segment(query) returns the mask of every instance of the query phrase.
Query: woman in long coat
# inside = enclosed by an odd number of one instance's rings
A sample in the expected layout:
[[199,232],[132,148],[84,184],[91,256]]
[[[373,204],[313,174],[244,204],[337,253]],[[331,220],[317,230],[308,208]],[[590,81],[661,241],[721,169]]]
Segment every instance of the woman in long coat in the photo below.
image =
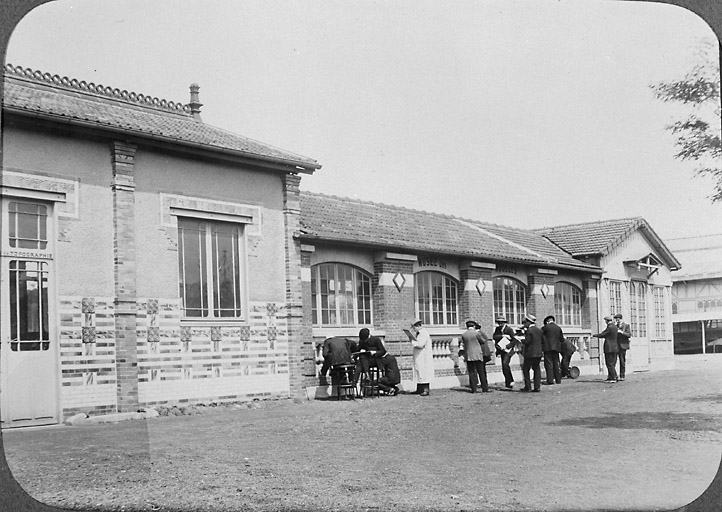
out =
[[430,336],[426,330],[422,328],[422,322],[418,320],[410,327],[414,337],[410,340],[413,347],[413,378],[417,383],[417,388],[416,392],[422,396],[429,396],[430,384],[433,380],[434,376],[434,367],[433,360],[432,341]]

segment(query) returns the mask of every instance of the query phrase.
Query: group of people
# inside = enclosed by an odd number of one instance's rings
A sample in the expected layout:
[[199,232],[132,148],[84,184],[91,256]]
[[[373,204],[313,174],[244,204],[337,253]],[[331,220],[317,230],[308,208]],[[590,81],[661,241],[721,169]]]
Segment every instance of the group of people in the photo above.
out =
[[[611,382],[625,381],[626,363],[626,353],[630,346],[631,330],[629,324],[623,321],[623,315],[618,313],[613,316],[609,315],[603,318],[607,324],[606,328],[601,332],[591,336],[604,339],[604,345],[603,349],[607,371],[607,377],[606,381]],[[619,363],[619,374],[616,370],[617,360]]]
[[[515,355],[519,358],[523,374],[524,386],[521,391],[538,393],[541,389],[541,365],[543,360],[547,385],[561,384],[563,378],[571,378],[570,361],[577,348],[570,340],[566,339],[554,316],[550,315],[544,319],[542,327],[537,327],[535,315],[526,314],[520,329],[513,329],[504,316],[497,317],[495,330],[492,337],[496,355],[501,358],[505,387],[512,389],[515,383],[511,368],[511,360]],[[355,376],[356,380],[368,374],[370,367],[378,367],[380,376],[378,383],[379,389],[385,394],[393,396],[399,393],[400,374],[396,358],[387,352],[380,337],[370,335],[369,328],[360,329],[358,344],[348,338],[336,337],[328,338],[323,345],[324,362],[321,371],[321,376],[324,380],[329,370],[340,365],[355,364]],[[466,362],[471,393],[490,392],[485,364],[492,359],[488,338],[476,321],[468,320],[460,341],[459,354]],[[606,330],[592,336],[604,339],[605,362],[608,370],[607,382],[616,382],[625,380],[626,354],[631,336],[630,326],[622,320],[622,314],[604,317],[607,324]],[[416,320],[406,332],[412,345],[413,380],[417,383],[416,394],[428,397],[434,374],[432,339],[420,320]],[[619,375],[615,370],[618,360],[620,367]]]
[[333,382],[333,378],[341,378],[338,369],[349,365],[355,365],[353,376],[355,386],[361,378],[369,378],[369,372],[371,367],[378,368],[380,377],[376,380],[380,391],[389,396],[395,396],[399,391],[398,385],[401,381],[399,368],[395,357],[387,352],[381,339],[376,336],[371,336],[368,328],[364,328],[359,331],[359,342],[343,337],[330,337],[324,341],[322,352],[324,358],[321,370],[321,380],[326,381],[327,373],[332,372],[332,383],[339,384]]
[[[539,392],[541,387],[541,364],[543,359],[546,376],[546,385],[561,384],[563,378],[571,378],[570,367],[571,358],[576,350],[575,345],[569,340],[565,338],[561,327],[556,324],[555,316],[551,315],[545,317],[542,328],[536,327],[536,319],[534,315],[529,314],[524,317],[521,329],[515,330],[509,325],[505,316],[498,316],[496,320],[497,325],[493,335],[496,353],[501,359],[504,378],[506,388],[512,389],[515,383],[511,370],[511,360],[515,355],[519,358],[524,380],[522,391]],[[531,375],[532,371],[534,375],[532,383]]]

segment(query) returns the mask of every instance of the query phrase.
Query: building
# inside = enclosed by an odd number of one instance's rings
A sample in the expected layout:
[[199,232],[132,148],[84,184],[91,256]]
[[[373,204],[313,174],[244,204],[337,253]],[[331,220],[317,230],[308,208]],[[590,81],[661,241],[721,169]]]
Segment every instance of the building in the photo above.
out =
[[627,358],[628,367],[636,372],[651,369],[667,369],[673,367],[672,312],[672,273],[679,270],[681,265],[674,255],[643,218],[631,218],[552,227],[537,231],[577,259],[603,268],[603,275],[595,292],[598,299],[597,325],[593,329],[603,329],[601,320],[605,315],[621,313],[632,328],[632,338]]
[[1,290],[2,427],[54,423],[80,411],[91,414],[132,411],[159,403],[234,400],[301,394],[302,322],[300,246],[294,236],[299,230],[299,178],[320,168],[316,161],[202,123],[197,85],[192,85],[188,105],[7,65],[4,71]]
[[672,273],[672,315],[674,334],[674,354],[687,354],[717,352],[722,351],[722,233],[704,236],[690,237],[667,240],[666,244],[671,248],[682,263],[682,269]]
[[[458,360],[458,338],[467,319],[475,319],[489,336],[493,333],[496,315],[505,315],[512,326],[519,326],[527,312],[536,315],[539,326],[546,315],[553,314],[568,336],[578,344],[575,362],[584,372],[598,374],[601,364],[597,347],[589,343],[591,331],[598,326],[597,289],[603,270],[594,263],[578,260],[537,232],[371,202],[301,192],[301,244],[304,303],[304,324],[310,326],[309,339],[314,345],[306,350],[306,386],[321,397],[328,390],[319,390],[312,353],[320,366],[319,350],[324,338],[331,336],[356,337],[360,328],[366,327],[383,338],[388,350],[401,358],[402,380],[408,385],[411,377],[411,346],[402,329],[419,317],[433,336],[436,386],[447,387],[466,384],[465,368]],[[490,380],[501,379],[500,360],[490,368]]]

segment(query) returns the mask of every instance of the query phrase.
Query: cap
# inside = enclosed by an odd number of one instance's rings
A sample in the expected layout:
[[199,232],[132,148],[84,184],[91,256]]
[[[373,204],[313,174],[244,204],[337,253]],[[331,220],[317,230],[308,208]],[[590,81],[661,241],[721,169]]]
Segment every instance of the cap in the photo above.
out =
[[471,320],[469,320],[465,322],[466,327],[475,327],[477,325],[475,321]]
[[536,317],[533,315],[527,314],[524,319],[526,321],[530,321],[528,322],[535,323],[536,321]]
[[624,316],[620,313],[618,313],[614,315],[614,318],[617,319],[622,319],[623,317]]
[[507,322],[507,320],[505,316],[501,315],[496,318],[496,322],[499,323],[503,323]]
[[420,320],[415,320],[411,325],[415,327],[416,326],[421,326],[423,322]]
[[607,321],[612,321],[613,319],[614,318],[610,315],[608,315],[604,317],[604,320]]

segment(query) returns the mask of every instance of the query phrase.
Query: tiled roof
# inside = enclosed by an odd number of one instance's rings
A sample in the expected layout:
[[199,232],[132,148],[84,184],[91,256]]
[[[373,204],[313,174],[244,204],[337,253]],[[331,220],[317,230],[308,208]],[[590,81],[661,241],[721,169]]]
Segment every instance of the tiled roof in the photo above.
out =
[[669,268],[673,270],[679,268],[680,264],[671,252],[642,217],[628,218],[584,223],[536,229],[534,231],[544,236],[561,248],[576,257],[606,255],[615,247],[637,230],[642,231],[651,245],[659,254]]
[[622,240],[630,235],[644,221],[641,217],[592,222],[577,224],[543,228],[534,230],[542,234],[563,249],[575,256],[604,255]]
[[274,147],[206,124],[193,118],[188,106],[135,93],[17,67],[5,65],[3,111],[42,117],[68,123],[121,132],[143,138],[148,138],[243,157],[251,158],[282,165],[299,166],[298,172],[311,171],[321,167],[315,160],[279,149]]
[[535,232],[504,227],[451,216],[346,198],[306,192],[301,192],[301,238],[307,241],[322,241],[398,250],[429,252],[501,262],[513,262],[555,268],[571,268],[590,271],[599,271],[598,267],[579,262]]
[[672,281],[684,281],[698,279],[722,278],[722,234],[709,235],[666,240],[665,242],[682,264],[682,268],[678,271],[672,273]]

